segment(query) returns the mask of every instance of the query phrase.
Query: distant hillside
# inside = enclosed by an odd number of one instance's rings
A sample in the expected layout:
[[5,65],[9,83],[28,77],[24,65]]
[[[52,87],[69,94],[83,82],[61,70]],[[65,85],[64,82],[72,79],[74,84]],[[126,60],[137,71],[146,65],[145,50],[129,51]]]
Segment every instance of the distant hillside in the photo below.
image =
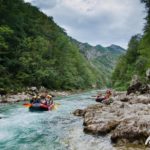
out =
[[112,50],[112,54],[116,53],[114,54],[119,55],[123,53],[126,53],[126,50],[123,48],[117,45],[112,44],[111,46],[107,47],[106,48],[110,50],[111,52]]
[[119,56],[120,56],[125,53],[126,53],[126,50],[121,47],[116,45],[112,45],[108,47],[104,47],[100,45],[94,46],[92,46],[87,43],[82,43],[76,40],[72,39],[73,43],[75,43],[80,50],[80,51],[90,63],[99,73],[99,75],[104,83],[108,85],[109,87],[111,75],[114,68],[118,60]]

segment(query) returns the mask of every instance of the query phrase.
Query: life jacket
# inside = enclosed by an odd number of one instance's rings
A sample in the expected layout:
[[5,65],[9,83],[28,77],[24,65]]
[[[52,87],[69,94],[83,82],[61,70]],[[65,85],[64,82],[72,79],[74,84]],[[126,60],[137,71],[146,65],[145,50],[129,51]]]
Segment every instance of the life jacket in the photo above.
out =
[[106,99],[110,98],[112,94],[111,93],[107,93],[109,94],[106,94],[104,98]]

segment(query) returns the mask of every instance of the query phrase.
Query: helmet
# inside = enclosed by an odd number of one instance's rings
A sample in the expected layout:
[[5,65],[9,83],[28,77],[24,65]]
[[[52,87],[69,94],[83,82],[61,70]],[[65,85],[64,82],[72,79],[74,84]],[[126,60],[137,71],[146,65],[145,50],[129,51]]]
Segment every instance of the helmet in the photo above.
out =
[[37,99],[40,99],[40,96],[38,96]]
[[52,98],[52,96],[50,95],[45,96],[48,98]]
[[33,96],[34,99],[38,97],[37,96]]
[[111,90],[107,90],[106,93],[111,94]]

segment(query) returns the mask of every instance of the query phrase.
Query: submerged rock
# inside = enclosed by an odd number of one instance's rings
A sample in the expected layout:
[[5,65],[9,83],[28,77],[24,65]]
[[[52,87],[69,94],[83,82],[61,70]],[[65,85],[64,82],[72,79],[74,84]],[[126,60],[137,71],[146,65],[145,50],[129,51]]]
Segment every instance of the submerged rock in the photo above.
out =
[[84,110],[78,109],[72,113],[76,116],[84,116],[85,112]]

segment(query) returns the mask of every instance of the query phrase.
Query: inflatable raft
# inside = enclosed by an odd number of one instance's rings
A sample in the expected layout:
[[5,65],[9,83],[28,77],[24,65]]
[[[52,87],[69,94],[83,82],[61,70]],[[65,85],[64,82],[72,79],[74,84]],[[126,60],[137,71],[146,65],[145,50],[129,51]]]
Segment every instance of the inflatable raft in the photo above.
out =
[[48,105],[43,104],[39,103],[33,103],[35,104],[31,104],[29,108],[30,111],[47,111],[52,110],[52,109],[54,106],[54,104]]

